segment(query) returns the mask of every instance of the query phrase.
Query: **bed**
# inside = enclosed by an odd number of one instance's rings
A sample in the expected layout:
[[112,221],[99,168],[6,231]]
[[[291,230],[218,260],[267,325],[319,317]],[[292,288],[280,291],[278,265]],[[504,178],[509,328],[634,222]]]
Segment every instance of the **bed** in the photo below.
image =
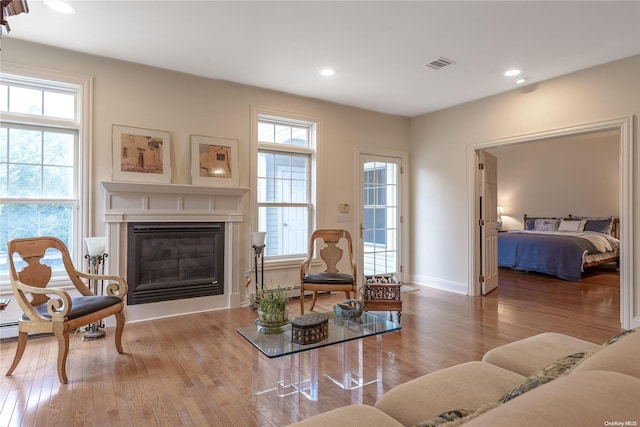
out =
[[576,217],[572,215],[563,218],[551,217],[531,217],[524,215],[524,229],[498,233],[498,266],[547,274],[569,281],[580,281],[584,269],[590,267],[606,263],[619,262],[619,248],[618,219],[613,217]]

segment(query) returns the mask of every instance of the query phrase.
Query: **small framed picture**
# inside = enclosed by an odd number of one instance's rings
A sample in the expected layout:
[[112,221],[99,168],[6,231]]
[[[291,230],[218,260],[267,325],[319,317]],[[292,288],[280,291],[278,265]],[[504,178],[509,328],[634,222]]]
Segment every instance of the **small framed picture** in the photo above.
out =
[[191,149],[191,170],[192,184],[196,185],[215,186],[239,186],[238,157],[238,140],[197,135],[190,135]]
[[112,163],[113,167],[112,179],[120,181],[171,183],[170,160],[170,132],[124,126],[114,124],[112,128],[112,144],[113,153]]

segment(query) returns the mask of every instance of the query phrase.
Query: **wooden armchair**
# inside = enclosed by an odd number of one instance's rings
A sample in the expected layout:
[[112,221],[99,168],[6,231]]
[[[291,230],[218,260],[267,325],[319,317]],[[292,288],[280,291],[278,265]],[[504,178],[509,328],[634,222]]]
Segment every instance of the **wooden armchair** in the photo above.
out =
[[[301,265],[300,272],[301,289],[300,294],[300,304],[301,314],[304,314],[304,290],[314,291],[310,311],[315,307],[317,291],[340,291],[345,292],[347,300],[351,298],[351,291],[356,298],[357,279],[351,236],[348,231],[339,229],[321,229],[314,232],[311,237],[308,255]],[[319,252],[321,258],[327,268],[322,272],[316,273],[310,273],[310,265],[313,259],[316,240],[322,240],[325,245]],[[348,272],[339,272],[337,266],[344,256],[348,257]],[[341,239],[346,239],[347,253],[337,246]]]
[[[118,276],[87,274],[74,269],[67,247],[61,240],[53,237],[29,238],[15,239],[8,242],[9,273],[14,297],[24,313],[19,322],[19,330],[18,343],[14,360],[6,374],[10,376],[18,365],[25,350],[29,333],[54,333],[58,343],[57,371],[61,383],[68,383],[66,372],[66,363],[69,347],[69,331],[99,320],[114,314],[117,322],[115,336],[115,344],[118,352],[123,353],[121,340],[125,322],[123,300],[128,290],[126,281]],[[60,252],[64,266],[69,278],[81,295],[73,298],[65,291],[58,288],[48,287],[52,274],[50,266],[39,263],[48,249],[54,249]],[[95,295],[83,281],[83,278],[87,280],[102,280],[110,282],[105,288],[105,295]],[[16,271],[13,259],[16,254],[27,264],[20,272]]]

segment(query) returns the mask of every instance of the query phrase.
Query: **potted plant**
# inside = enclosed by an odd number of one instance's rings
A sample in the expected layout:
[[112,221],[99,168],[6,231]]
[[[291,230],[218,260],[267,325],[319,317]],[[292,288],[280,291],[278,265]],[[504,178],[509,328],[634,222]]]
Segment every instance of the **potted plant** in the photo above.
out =
[[263,325],[281,325],[288,322],[289,307],[288,306],[289,298],[288,291],[279,287],[276,289],[265,290],[260,293],[259,300],[258,314],[260,323]]

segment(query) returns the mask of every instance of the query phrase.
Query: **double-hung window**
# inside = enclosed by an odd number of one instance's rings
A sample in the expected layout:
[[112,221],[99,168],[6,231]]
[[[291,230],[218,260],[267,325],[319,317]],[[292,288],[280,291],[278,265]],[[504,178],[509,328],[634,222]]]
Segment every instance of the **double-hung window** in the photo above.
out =
[[[78,237],[81,219],[80,210],[81,152],[79,145],[81,124],[80,111],[81,106],[80,85],[2,74],[0,80],[0,280],[4,283],[8,278],[7,241],[16,238],[38,236],[56,236],[68,246],[75,262],[79,262]],[[53,252],[46,254],[43,263],[52,267],[55,276],[57,271],[63,271],[61,257]]]
[[257,114],[257,188],[258,230],[267,232],[265,256],[275,259],[297,258],[306,254],[310,232],[315,222],[314,206],[315,182],[314,176],[315,164],[315,145],[317,129],[317,123],[267,115]]

